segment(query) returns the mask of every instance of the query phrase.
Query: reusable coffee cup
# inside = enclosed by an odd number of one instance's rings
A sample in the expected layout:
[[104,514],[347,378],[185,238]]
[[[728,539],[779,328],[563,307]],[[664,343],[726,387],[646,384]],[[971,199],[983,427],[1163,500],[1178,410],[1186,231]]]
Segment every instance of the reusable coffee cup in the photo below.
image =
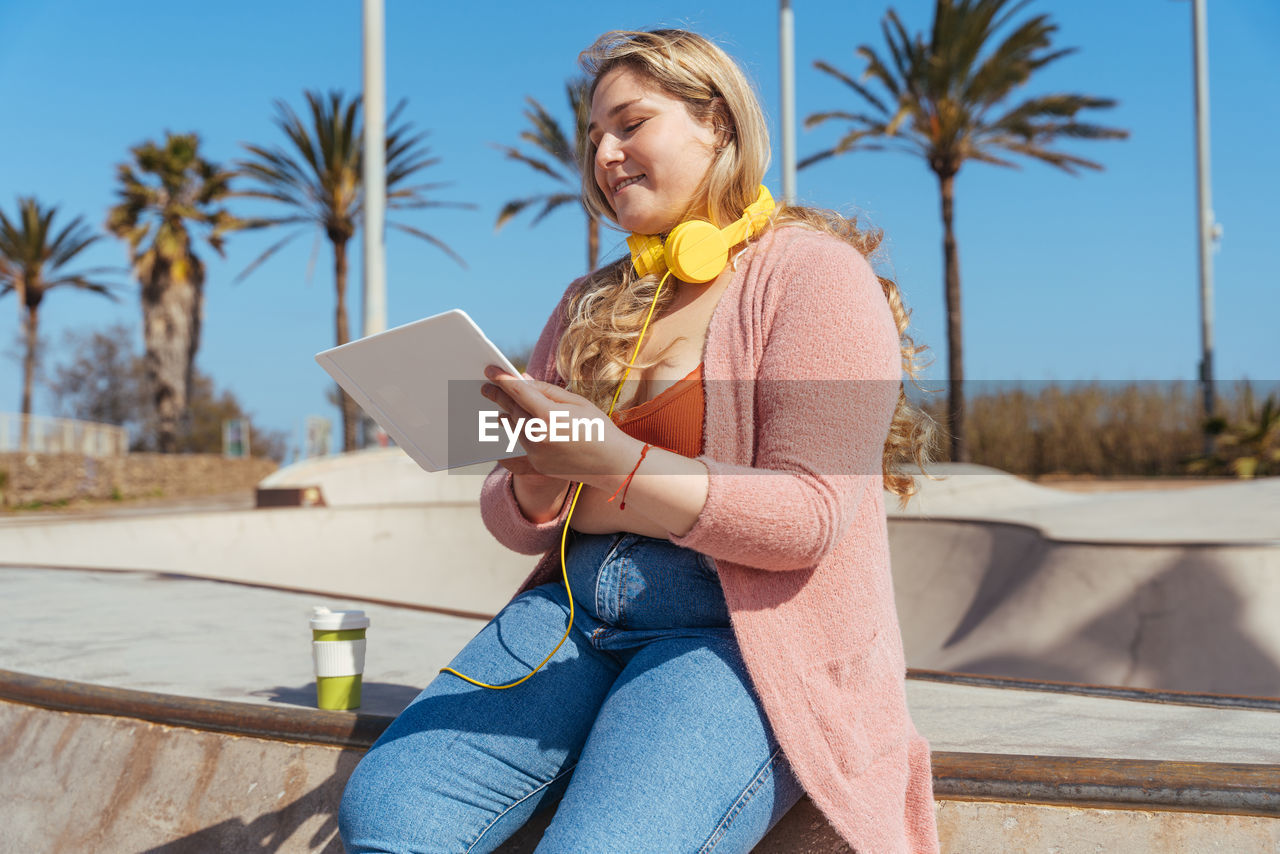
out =
[[359,708],[361,703],[362,676],[365,658],[366,632],[370,622],[362,610],[332,611],[326,607],[315,606],[309,623],[313,633],[312,654],[315,669],[317,692],[317,704],[320,709],[350,710]]

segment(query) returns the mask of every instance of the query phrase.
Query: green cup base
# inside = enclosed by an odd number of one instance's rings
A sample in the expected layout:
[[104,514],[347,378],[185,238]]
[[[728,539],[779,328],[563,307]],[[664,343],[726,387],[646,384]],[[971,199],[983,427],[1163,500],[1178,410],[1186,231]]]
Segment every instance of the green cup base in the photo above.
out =
[[361,703],[362,675],[334,677],[318,677],[316,681],[317,689],[317,704],[319,709],[336,710],[349,710],[358,709]]

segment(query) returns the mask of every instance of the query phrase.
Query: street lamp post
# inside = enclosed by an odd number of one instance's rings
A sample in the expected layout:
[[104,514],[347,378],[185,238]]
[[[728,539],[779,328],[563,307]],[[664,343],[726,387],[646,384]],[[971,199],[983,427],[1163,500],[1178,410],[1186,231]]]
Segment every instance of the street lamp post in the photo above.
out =
[[385,94],[384,15],[383,0],[363,0],[363,90],[364,114],[363,157],[364,215],[363,252],[364,289],[363,294],[363,335],[368,336],[386,329],[385,251]]
[[[383,0],[363,0],[363,95],[364,117],[362,180],[364,190],[363,271],[363,336],[368,336],[386,330],[385,239],[385,99],[384,14]],[[366,416],[362,420],[362,445],[385,442],[384,432]]]
[[796,198],[796,164],[794,58],[794,17],[789,0],[780,0],[779,17],[779,53],[780,57],[782,178],[784,202],[794,205]]
[[[1205,0],[1191,0],[1194,52],[1195,108],[1197,166],[1197,211],[1202,353],[1199,371],[1206,420],[1215,416],[1215,398],[1213,386],[1213,269],[1212,258],[1213,244],[1219,232],[1212,209],[1210,173],[1210,150],[1207,29]],[[1206,456],[1212,453],[1213,438],[1207,431],[1204,437],[1204,451]]]

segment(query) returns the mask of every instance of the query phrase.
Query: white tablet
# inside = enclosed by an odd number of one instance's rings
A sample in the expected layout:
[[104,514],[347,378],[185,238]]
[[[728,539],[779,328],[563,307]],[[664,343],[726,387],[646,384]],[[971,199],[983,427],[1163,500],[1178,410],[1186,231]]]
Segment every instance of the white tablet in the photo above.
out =
[[496,364],[516,376],[522,376],[465,312],[457,309],[413,322],[318,353],[314,358],[419,466],[431,472],[525,455],[518,443],[510,452],[506,436],[498,429],[499,441],[481,441],[481,418],[495,419],[499,407],[480,393],[485,382],[484,368]]

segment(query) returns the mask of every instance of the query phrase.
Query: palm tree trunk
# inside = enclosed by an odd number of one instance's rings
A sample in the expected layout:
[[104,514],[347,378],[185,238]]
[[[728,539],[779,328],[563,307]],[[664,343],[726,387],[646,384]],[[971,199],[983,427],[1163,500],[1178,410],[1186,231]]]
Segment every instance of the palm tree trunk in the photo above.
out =
[[[349,342],[350,338],[348,317],[345,302],[345,298],[348,268],[346,249],[347,238],[335,238],[331,235],[334,248],[335,280],[337,297],[336,302],[336,346],[340,346]],[[339,388],[341,405],[343,440],[343,451],[352,451],[356,449],[357,411],[355,401]]]
[[945,302],[947,318],[948,386],[948,421],[950,436],[950,459],[954,462],[969,462],[966,440],[962,330],[962,312],[960,298],[960,277],[957,246],[954,231],[954,173],[939,173],[942,215],[944,227]]
[[592,216],[588,213],[588,272],[594,271],[597,267],[599,248],[599,222]]
[[195,332],[192,327],[199,315],[199,293],[193,282],[181,277],[175,277],[171,267],[157,263],[142,293],[146,373],[156,416],[156,448],[162,453],[177,453],[180,422],[187,408],[188,380],[191,370],[193,339]]
[[38,304],[27,306],[25,325],[26,344],[24,362],[24,376],[21,407],[21,422],[20,449],[25,452],[29,446],[30,436],[31,404],[38,336]]
[[203,323],[203,295],[205,280],[205,268],[201,260],[193,253],[188,256],[187,273],[190,280],[189,287],[191,297],[185,367],[183,379],[182,407],[180,414],[183,433],[190,434],[192,427],[192,416],[190,402],[194,381],[194,370],[196,355],[199,347]]

